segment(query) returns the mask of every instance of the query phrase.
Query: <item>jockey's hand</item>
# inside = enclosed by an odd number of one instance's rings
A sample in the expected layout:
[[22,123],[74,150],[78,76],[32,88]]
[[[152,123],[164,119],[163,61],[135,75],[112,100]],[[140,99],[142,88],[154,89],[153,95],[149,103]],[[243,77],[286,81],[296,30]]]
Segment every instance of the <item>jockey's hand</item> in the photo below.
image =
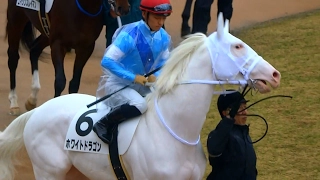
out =
[[147,83],[148,81],[146,78],[146,77],[140,75],[136,75],[134,81],[134,83],[139,83],[137,84],[145,85],[146,81]]
[[153,75],[148,76],[147,78],[148,82],[152,83],[156,81],[156,76],[152,74]]

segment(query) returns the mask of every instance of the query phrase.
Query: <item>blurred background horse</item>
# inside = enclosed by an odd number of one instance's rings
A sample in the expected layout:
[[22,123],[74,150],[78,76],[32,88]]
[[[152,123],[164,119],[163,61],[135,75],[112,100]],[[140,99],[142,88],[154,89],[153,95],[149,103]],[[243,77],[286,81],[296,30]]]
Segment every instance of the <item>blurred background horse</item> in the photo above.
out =
[[[102,5],[102,0],[53,0],[42,0],[38,1],[34,0],[8,0],[7,17],[6,36],[8,39],[8,65],[10,72],[10,91],[9,95],[10,107],[10,114],[15,115],[20,114],[20,109],[18,103],[18,97],[16,93],[16,70],[18,65],[19,55],[19,46],[21,41],[25,48],[30,51],[30,55],[32,78],[32,92],[25,104],[27,110],[33,109],[36,105],[37,101],[37,96],[40,86],[38,68],[38,60],[44,48],[50,45],[51,51],[51,56],[54,67],[55,75],[54,88],[55,90],[54,97],[60,96],[66,85],[66,79],[64,69],[64,59],[67,49],[71,48],[75,49],[76,56],[73,69],[73,75],[69,85],[68,93],[74,93],[78,92],[83,68],[94,50],[96,40],[100,34],[103,26]],[[130,6],[127,0],[113,0],[109,1],[115,8],[116,13],[119,15],[127,14]],[[31,10],[30,7],[39,7],[42,6],[47,6],[44,12],[36,8]],[[33,26],[41,33],[35,40],[35,35]],[[19,7],[20,6],[29,6],[29,8]]]

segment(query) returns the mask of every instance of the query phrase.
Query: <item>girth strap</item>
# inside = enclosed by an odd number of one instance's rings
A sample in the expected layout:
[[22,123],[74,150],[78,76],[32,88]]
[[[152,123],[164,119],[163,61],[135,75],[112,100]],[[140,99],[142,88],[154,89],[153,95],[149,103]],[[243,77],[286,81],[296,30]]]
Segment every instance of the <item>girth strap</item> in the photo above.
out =
[[45,11],[46,0],[39,0],[40,6],[40,11],[38,13],[40,22],[42,26],[42,28],[44,31],[47,37],[49,37],[50,27],[50,23],[48,15]]
[[118,125],[119,124],[115,125],[114,129],[112,133],[113,133],[113,139],[109,145],[109,156],[115,175],[116,176],[118,180],[128,180],[127,175],[127,174],[124,170],[122,165],[121,156],[119,156],[118,145],[118,137],[117,139],[118,133]]

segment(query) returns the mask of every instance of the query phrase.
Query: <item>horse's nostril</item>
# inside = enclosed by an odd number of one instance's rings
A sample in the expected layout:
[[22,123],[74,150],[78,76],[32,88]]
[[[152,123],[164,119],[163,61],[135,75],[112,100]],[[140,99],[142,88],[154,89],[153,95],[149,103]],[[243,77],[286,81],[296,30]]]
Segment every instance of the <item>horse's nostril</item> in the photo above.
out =
[[274,71],[276,72],[273,72],[273,77],[276,82],[280,82],[281,75],[278,71]]

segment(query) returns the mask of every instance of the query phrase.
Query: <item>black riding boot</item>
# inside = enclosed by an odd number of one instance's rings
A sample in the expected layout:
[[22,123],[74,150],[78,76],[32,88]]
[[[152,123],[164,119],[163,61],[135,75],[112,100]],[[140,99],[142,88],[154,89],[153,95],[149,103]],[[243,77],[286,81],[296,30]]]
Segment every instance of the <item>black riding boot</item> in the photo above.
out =
[[101,118],[98,122],[94,124],[93,129],[93,130],[104,143],[110,144],[113,138],[112,134],[115,127],[117,127],[116,125],[128,119],[141,115],[141,112],[134,106],[132,106],[128,104],[124,104],[122,105],[117,107],[111,110],[108,114]]

